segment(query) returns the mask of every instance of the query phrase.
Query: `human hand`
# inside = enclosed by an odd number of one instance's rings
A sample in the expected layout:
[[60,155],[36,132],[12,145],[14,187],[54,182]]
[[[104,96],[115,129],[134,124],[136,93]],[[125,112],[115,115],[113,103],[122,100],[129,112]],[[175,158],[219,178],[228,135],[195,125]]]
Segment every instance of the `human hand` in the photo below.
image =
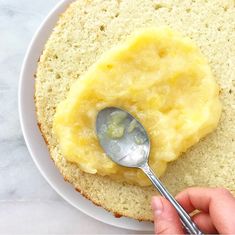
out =
[[[235,199],[231,193],[227,190],[222,188],[202,188],[197,187],[193,188],[189,188],[180,193],[176,197],[176,199],[189,214],[195,210],[199,210],[199,212],[192,216],[193,221],[197,224],[198,228],[204,233],[235,234]],[[180,221],[178,214],[174,208],[167,199],[159,196],[154,196],[152,199],[152,206],[154,218],[154,225],[155,234],[184,234],[184,230]]]

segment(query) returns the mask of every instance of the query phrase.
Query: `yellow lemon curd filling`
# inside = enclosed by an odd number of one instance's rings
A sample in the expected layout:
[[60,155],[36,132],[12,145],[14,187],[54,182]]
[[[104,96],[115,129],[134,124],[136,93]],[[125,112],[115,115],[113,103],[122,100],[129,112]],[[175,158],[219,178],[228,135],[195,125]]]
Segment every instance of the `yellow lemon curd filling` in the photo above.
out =
[[134,34],[120,45],[104,53],[98,61],[90,67],[82,77],[73,84],[66,99],[59,104],[54,117],[53,130],[58,140],[62,154],[69,161],[77,164],[81,170],[88,173],[111,177],[113,179],[143,186],[150,185],[149,181],[140,170],[127,168],[119,166],[110,160],[99,145],[95,126],[97,113],[105,107],[116,106],[128,111],[140,121],[147,131],[151,142],[151,150],[149,160],[150,165],[158,176],[164,175],[168,162],[175,160],[191,146],[198,142],[204,136],[216,128],[221,114],[221,104],[219,100],[219,90],[207,61],[193,42],[168,28],[149,28]]

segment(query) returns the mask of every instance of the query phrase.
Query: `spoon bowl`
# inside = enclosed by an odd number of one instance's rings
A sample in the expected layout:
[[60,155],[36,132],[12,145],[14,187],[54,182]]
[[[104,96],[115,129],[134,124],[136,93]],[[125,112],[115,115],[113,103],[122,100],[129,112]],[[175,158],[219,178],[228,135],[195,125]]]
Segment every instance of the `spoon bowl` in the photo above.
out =
[[[131,167],[138,168],[144,165],[148,160],[149,153],[150,149],[150,142],[147,133],[144,128],[138,120],[134,118],[131,114],[125,111],[115,107],[112,107],[103,109],[99,112],[96,121],[96,131],[99,138],[100,144],[105,151],[109,158],[118,164],[127,167]],[[107,133],[109,127],[112,123],[112,118],[115,114],[119,115],[123,114],[123,120],[119,120],[117,124],[116,128],[124,127],[123,135],[119,138],[114,138],[110,137]]]

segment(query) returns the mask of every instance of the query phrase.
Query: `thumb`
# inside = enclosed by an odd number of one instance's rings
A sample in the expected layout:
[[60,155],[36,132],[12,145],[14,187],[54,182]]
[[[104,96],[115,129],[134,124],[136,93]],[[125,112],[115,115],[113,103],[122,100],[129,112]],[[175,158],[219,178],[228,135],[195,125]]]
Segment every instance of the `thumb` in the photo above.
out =
[[180,220],[178,215],[175,209],[174,208],[167,199],[164,198],[159,196],[155,196],[152,198],[152,202],[151,204],[153,212],[154,220],[154,228],[155,234],[184,234]]

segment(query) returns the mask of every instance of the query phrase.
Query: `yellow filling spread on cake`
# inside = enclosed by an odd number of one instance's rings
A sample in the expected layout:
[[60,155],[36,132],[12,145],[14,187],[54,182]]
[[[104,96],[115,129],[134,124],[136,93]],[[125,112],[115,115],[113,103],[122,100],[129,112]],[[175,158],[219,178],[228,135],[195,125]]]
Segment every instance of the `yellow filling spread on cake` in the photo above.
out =
[[[108,51],[78,80],[72,86],[66,99],[58,105],[54,119],[53,128],[58,140],[62,153],[67,160],[77,164],[81,170],[92,174],[107,175],[114,179],[143,186],[151,184],[140,170],[127,168],[119,166],[110,160],[99,145],[95,127],[97,112],[106,107],[116,106],[128,111],[140,121],[147,131],[151,142],[151,148],[149,163],[159,177],[165,172],[168,162],[175,160],[184,152],[207,134],[217,127],[221,111],[221,104],[219,100],[219,90],[207,61],[193,42],[168,28],[149,28],[134,34],[120,45]],[[113,133],[118,135],[122,133]]]

